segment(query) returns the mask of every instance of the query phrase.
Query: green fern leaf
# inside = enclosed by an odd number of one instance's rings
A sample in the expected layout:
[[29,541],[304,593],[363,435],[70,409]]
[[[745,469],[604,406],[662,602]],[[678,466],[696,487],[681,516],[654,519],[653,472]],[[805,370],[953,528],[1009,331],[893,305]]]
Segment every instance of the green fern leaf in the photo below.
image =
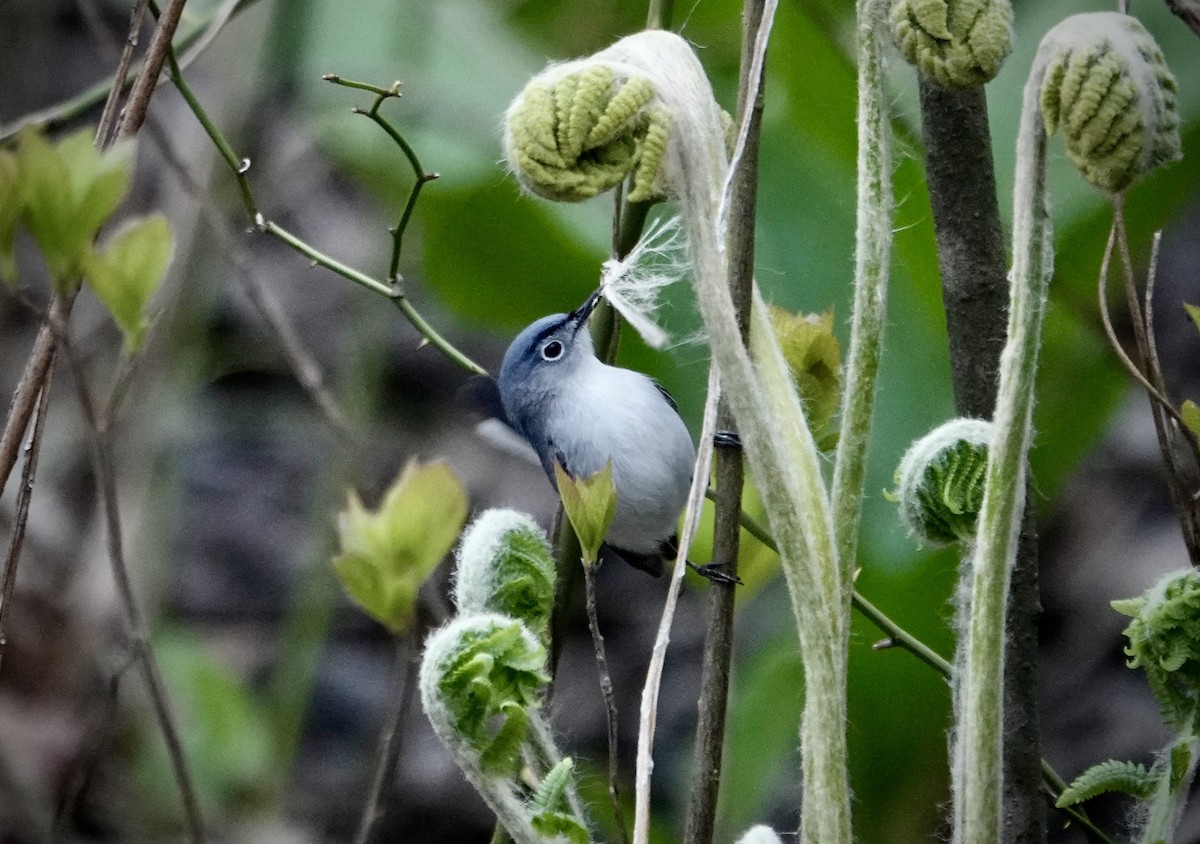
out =
[[1149,798],[1157,786],[1158,774],[1147,769],[1142,764],[1113,760],[1107,760],[1088,769],[1064,790],[1056,802],[1057,808],[1065,808],[1104,793],[1118,791],[1143,799]]

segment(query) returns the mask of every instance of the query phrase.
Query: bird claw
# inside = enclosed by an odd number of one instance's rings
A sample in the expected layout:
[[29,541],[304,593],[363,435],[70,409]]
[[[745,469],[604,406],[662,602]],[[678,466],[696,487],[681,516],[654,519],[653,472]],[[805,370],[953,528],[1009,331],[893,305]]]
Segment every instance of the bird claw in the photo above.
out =
[[715,562],[703,565],[697,565],[688,561],[688,566],[701,576],[711,581],[731,585],[744,585],[744,582],[738,577],[725,571],[726,563]]
[[735,431],[727,430],[720,430],[713,433],[713,440],[714,446],[738,449],[742,448],[741,440],[739,436]]

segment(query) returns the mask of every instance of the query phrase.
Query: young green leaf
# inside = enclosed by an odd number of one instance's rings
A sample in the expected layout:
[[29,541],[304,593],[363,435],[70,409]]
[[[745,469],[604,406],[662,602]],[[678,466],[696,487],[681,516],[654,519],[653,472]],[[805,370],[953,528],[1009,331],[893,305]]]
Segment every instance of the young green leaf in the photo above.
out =
[[1062,792],[1055,805],[1059,808],[1071,806],[1100,794],[1116,791],[1122,792],[1145,800],[1153,794],[1158,781],[1158,775],[1140,764],[1115,760],[1107,760],[1086,770]]
[[149,324],[146,307],[165,274],[173,249],[173,238],[169,223],[163,215],[157,214],[150,217],[129,221],[114,234],[102,250],[85,257],[84,272],[92,290],[116,321],[125,338],[126,351],[132,352],[139,346]]
[[1200,306],[1184,303],[1185,310],[1196,326],[1199,331],[1200,329]]
[[61,283],[70,282],[80,275],[99,228],[115,211],[129,186],[133,159],[133,148],[130,142],[118,143],[103,153],[95,149],[86,129],[53,146],[38,133],[30,131],[22,135],[17,154],[26,224],[55,279]]
[[1184,401],[1180,409],[1181,416],[1188,428],[1198,435],[1200,435],[1200,405],[1190,399]]
[[14,285],[17,279],[17,271],[14,255],[14,246],[16,225],[24,208],[23,196],[20,188],[18,164],[16,156],[8,151],[0,150],[0,283]]
[[350,493],[347,508],[339,515],[338,524],[341,552],[333,559],[333,565],[347,593],[366,613],[398,635],[411,621],[419,588],[449,551],[460,531],[467,515],[467,497],[461,483],[443,461],[421,466],[414,461],[409,463],[385,494],[377,510],[368,512],[354,493]]
[[828,451],[836,446],[837,434],[831,428],[831,422],[839,407],[840,399],[840,348],[834,331],[832,310],[821,314],[795,314],[776,306],[770,306],[771,323],[803,404],[819,448]]
[[612,476],[611,461],[600,471],[586,478],[575,478],[568,474],[562,466],[556,462],[555,467],[556,482],[565,512],[579,539],[586,565],[595,564],[602,543],[615,514],[616,504],[616,494]]

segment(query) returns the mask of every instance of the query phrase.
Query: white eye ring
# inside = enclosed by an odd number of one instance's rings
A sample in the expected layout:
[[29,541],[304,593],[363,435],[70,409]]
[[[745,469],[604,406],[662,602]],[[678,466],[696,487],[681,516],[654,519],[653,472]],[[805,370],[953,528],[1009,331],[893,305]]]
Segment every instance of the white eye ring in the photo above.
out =
[[543,359],[547,361],[555,361],[562,357],[564,350],[563,344],[557,340],[552,340],[541,347],[540,353]]

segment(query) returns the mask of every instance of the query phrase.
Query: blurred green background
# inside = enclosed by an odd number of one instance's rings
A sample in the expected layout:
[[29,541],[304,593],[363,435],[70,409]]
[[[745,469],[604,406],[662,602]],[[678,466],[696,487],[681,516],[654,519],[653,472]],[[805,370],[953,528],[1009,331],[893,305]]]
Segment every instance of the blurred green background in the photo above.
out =
[[[575,307],[594,286],[610,244],[611,200],[562,207],[521,196],[502,166],[498,126],[509,101],[545,62],[589,53],[644,25],[645,3],[560,0],[360,0],[352,4],[302,0],[263,0],[238,15],[187,72],[235,143],[272,177],[254,182],[266,214],[280,219],[319,198],[300,234],[344,261],[383,276],[390,245],[387,232],[411,185],[412,172],[379,128],[349,112],[369,99],[321,81],[325,72],[384,85],[400,79],[404,98],[384,107],[439,179],[425,188],[399,266],[413,301],[438,325],[494,366],[508,338],[538,316]],[[768,62],[758,213],[757,278],[768,300],[793,310],[835,313],[840,338],[846,340],[853,264],[855,173],[853,3],[788,0],[779,8]],[[898,142],[894,189],[899,203],[887,340],[871,454],[859,590],[902,624],[947,655],[955,557],[916,548],[882,494],[906,445],[953,413],[938,272],[920,148],[914,72],[895,54],[889,63]],[[218,681],[221,714],[205,720],[198,775],[211,785],[205,798],[231,819],[277,805],[288,758],[263,745],[272,729],[276,749],[293,742],[335,592],[322,568],[331,510],[341,493],[321,487],[307,502],[297,542],[312,565],[291,596],[278,665],[267,683],[206,661],[177,629],[163,642],[180,698]],[[1128,386],[1100,331],[1093,289],[1109,220],[1105,198],[1079,180],[1052,141],[1051,177],[1057,250],[1033,456],[1039,508],[1048,513],[1073,470],[1101,437]],[[856,617],[852,644],[850,731],[856,836],[863,843],[933,840],[949,797],[945,756],[949,692],[943,680],[904,652],[871,650],[878,631]],[[751,542],[759,582],[743,596],[718,840],[729,841],[752,823],[769,819],[785,829],[796,823],[797,727],[803,694],[799,660],[782,581]],[[386,358],[401,316],[366,292],[350,289],[339,311],[353,326],[329,345],[316,338],[337,393],[375,433],[397,419],[427,431],[453,410],[424,382],[406,394]],[[1151,236],[1200,196],[1200,53],[1194,36],[1159,3],[1138,3],[1133,10],[1156,35],[1179,81],[1185,160],[1137,187],[1129,201],[1131,236],[1137,259],[1143,261]],[[229,273],[218,254],[189,253],[185,313],[173,324],[169,370],[206,384],[253,365],[264,353],[251,342],[242,349],[213,338]],[[988,90],[1001,207],[1009,207],[1020,89],[1041,34],[1068,13],[1111,8],[1102,2],[1015,2],[1016,48]],[[741,6],[731,0],[676,3],[673,25],[695,45],[724,106],[733,109]],[[693,430],[698,429],[707,364],[702,342],[684,342],[665,353],[648,350],[627,330],[619,362],[650,373],[672,390]],[[692,746],[686,730],[659,738],[661,765],[657,841],[677,841]],[[292,277],[283,295],[285,310],[343,281],[271,246],[279,271]],[[157,95],[167,133],[185,139],[187,165],[207,169],[215,159],[168,86]],[[699,329],[688,290],[673,289],[667,320],[681,338]],[[243,227],[231,178],[218,168],[205,180],[223,215]],[[0,105],[0,122],[72,92],[47,87]],[[453,383],[459,376],[426,349],[416,365],[433,366],[431,378]],[[184,25],[204,20],[219,3],[191,0]],[[395,465],[349,476],[356,486],[375,486]],[[170,496],[158,504],[157,532],[172,534]],[[164,786],[163,770],[150,760],[142,781]],[[647,593],[638,612],[657,619],[659,602]],[[167,393],[192,401],[185,379],[172,381]],[[309,194],[310,181],[338,184],[333,203],[326,188]],[[126,6],[114,2],[103,10],[116,22]],[[10,70],[32,46],[13,46]],[[437,438],[422,453],[437,457]],[[155,798],[170,810],[170,791]]]

